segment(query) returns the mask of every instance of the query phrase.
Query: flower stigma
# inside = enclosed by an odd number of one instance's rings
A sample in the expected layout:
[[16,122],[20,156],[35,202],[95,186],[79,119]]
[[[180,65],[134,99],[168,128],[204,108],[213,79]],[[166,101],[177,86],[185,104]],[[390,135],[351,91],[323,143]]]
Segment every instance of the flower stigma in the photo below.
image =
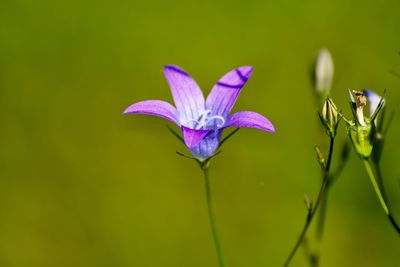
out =
[[362,91],[357,91],[353,90],[353,93],[356,97],[356,102],[357,108],[356,112],[358,120],[361,126],[366,126],[366,124],[364,120],[364,107],[365,107],[367,103],[367,99],[365,95]]
[[223,127],[225,123],[225,119],[221,116],[217,115],[211,115],[211,110],[204,110],[199,116],[197,119],[193,119],[186,122],[185,124],[194,129],[198,130],[200,129],[209,130],[213,129],[216,130]]

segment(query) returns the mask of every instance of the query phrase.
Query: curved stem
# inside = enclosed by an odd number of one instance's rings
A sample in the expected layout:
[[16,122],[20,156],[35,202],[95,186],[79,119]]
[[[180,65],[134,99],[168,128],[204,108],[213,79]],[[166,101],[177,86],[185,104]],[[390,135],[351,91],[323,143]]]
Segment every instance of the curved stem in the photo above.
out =
[[[329,189],[332,185],[338,178],[341,174],[346,164],[347,160],[347,156],[348,148],[347,143],[344,143],[342,150],[342,152],[341,159],[336,168],[329,176],[329,179],[326,188],[325,193],[321,201],[317,228],[316,235],[318,242],[321,243],[322,241],[325,227],[325,223],[327,214],[327,209],[329,194]],[[320,255],[320,251],[312,255],[314,259],[315,257],[317,266],[318,266]],[[316,265],[314,263],[310,263],[311,267]]]
[[325,171],[324,178],[319,191],[314,207],[311,209],[309,209],[306,220],[299,238],[296,243],[285,262],[283,266],[285,267],[289,266],[290,263],[295,254],[303,241],[309,227],[313,219],[318,208],[325,191],[326,186],[328,182],[329,177],[329,173],[333,152],[334,142],[334,138],[330,138],[330,144],[328,157],[327,162],[325,169]]
[[[390,222],[397,232],[399,235],[400,233],[400,227],[391,214],[385,200],[385,192],[381,191],[380,187],[377,182],[373,172],[370,164],[368,160],[364,159],[363,161],[368,174],[374,188],[379,200],[382,207],[387,215]],[[376,164],[376,167],[379,181],[382,182],[382,177],[380,168],[378,165],[380,164]]]
[[393,227],[394,227],[398,234],[400,234],[400,227],[390,213],[388,216],[389,220],[391,223]]
[[212,235],[216,251],[218,258],[219,266],[222,267],[224,266],[224,260],[223,256],[220,242],[218,236],[216,224],[216,221],[212,204],[211,192],[209,174],[209,169],[208,165],[207,165],[202,167],[202,168],[204,175],[205,184],[206,198],[207,205]]
[[386,194],[386,193],[383,182],[383,178],[381,168],[379,162],[377,162],[373,161],[375,168],[376,172],[376,176],[379,187],[381,191],[382,195],[384,199],[387,199]]
[[367,172],[371,182],[377,195],[381,205],[387,215],[389,216],[390,213],[380,189],[377,182],[373,172],[370,164],[368,160],[366,159],[363,160]]

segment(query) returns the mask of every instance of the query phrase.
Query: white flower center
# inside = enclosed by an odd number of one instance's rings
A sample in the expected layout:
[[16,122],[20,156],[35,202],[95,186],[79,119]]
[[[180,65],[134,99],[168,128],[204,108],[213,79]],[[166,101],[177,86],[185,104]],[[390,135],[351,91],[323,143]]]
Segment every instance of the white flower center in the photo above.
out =
[[185,124],[190,127],[194,129],[200,129],[209,130],[213,129],[215,130],[221,128],[225,124],[225,120],[222,116],[216,115],[211,115],[211,111],[209,110],[204,110],[199,116],[197,119],[193,119],[186,122]]

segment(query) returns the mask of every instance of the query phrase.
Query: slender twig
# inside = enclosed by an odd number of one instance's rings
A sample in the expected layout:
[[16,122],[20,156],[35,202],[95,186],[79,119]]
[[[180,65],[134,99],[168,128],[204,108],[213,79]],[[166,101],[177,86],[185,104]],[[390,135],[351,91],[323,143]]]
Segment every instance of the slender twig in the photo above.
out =
[[400,78],[400,74],[397,72],[393,70],[390,70],[389,72],[398,78]]
[[[386,215],[387,215],[390,222],[395,229],[398,234],[400,234],[400,227],[393,217],[386,203],[386,198],[382,193],[381,189],[377,182],[377,180],[373,172],[370,164],[368,160],[364,159],[363,161],[367,172],[375,191],[377,195],[381,205],[384,210]],[[383,179],[380,175],[379,179]]]
[[371,182],[376,193],[380,202],[380,203],[386,214],[387,215],[389,215],[389,210],[387,206],[376,179],[369,162],[367,159],[364,159],[363,162]]
[[[341,154],[341,159],[337,167],[336,168],[329,177],[326,187],[325,193],[321,201],[321,205],[319,213],[318,226],[316,234],[317,236],[318,241],[320,242],[322,241],[325,225],[326,216],[327,210],[328,198],[329,194],[329,190],[332,185],[338,178],[341,174],[346,164],[348,157],[348,147],[346,142],[343,146]],[[315,257],[319,258],[319,255]]]
[[391,214],[388,215],[389,221],[390,221],[392,225],[395,229],[397,232],[398,233],[400,234],[400,226],[398,224],[392,216]]
[[237,128],[230,133],[224,138],[222,139],[219,145],[219,148],[229,139],[236,133],[241,129],[239,128]]
[[308,241],[306,237],[305,237],[302,243],[302,245],[304,249],[306,255],[309,263],[311,267],[318,267],[319,262],[318,261],[318,256],[314,253],[312,252]]
[[171,133],[180,141],[184,144],[184,141],[182,137],[173,129],[168,125],[166,125],[166,126]]
[[214,243],[216,251],[218,258],[219,266],[222,267],[224,266],[224,260],[220,242],[217,231],[216,222],[215,216],[212,204],[211,190],[210,185],[209,172],[209,168],[208,164],[206,165],[201,167],[204,174],[205,185],[206,197],[207,206],[208,210],[208,214],[210,222],[211,230]]
[[[387,196],[386,191],[384,187],[382,171],[380,166],[379,162],[374,162],[375,168],[377,174],[377,178],[381,189],[382,195],[385,200],[387,200]],[[388,216],[389,220],[396,231],[400,234],[400,227],[390,213]],[[391,213],[390,210],[391,210],[390,205],[388,205],[389,212]]]
[[378,184],[380,188],[382,195],[384,199],[387,199],[387,196],[386,191],[384,187],[382,172],[379,162],[377,162],[373,161],[375,167],[376,173],[376,178],[378,182]]
[[324,178],[321,185],[316,201],[312,209],[309,210],[304,226],[299,238],[293,248],[285,262],[283,266],[285,267],[289,266],[290,263],[296,252],[302,243],[306,234],[318,208],[323,196],[325,192],[325,190],[329,177],[329,173],[333,152],[334,142],[334,138],[330,138],[330,144],[328,157],[325,169]]
[[330,185],[330,181],[328,181],[326,187],[325,193],[322,198],[321,203],[321,207],[319,213],[318,225],[316,235],[319,242],[321,242],[322,238],[323,238],[323,234],[325,226],[325,222],[327,210],[328,196]]

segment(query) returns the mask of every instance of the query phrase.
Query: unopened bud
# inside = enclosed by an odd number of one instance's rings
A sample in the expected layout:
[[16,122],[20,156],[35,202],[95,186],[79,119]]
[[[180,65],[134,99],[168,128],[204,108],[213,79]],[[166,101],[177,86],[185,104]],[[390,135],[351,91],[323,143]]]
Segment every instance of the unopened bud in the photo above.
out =
[[321,95],[324,98],[328,95],[331,88],[333,78],[334,74],[334,66],[331,54],[328,50],[324,48],[325,49],[321,49],[318,55],[316,60],[315,71],[315,86],[317,93]]
[[304,203],[307,209],[307,210],[311,210],[312,208],[312,202],[307,194],[305,194],[304,197]]
[[338,113],[336,106],[330,98],[328,97],[325,101],[322,108],[321,120],[327,134],[333,139],[336,135],[336,130],[340,119]]
[[325,170],[326,168],[326,161],[318,146],[316,144],[315,146],[315,150],[317,158],[318,161],[322,169]]

